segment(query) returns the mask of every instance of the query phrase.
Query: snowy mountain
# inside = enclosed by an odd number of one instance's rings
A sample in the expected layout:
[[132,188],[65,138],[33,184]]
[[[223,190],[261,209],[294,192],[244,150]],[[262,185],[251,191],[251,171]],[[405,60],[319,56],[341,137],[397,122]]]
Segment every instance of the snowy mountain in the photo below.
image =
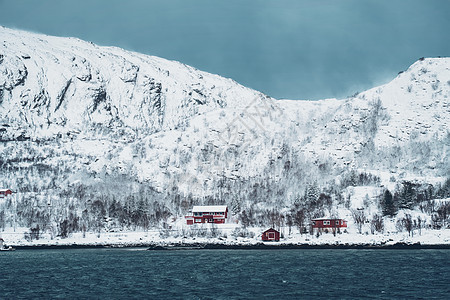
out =
[[[0,184],[15,189],[23,195],[23,226],[34,226],[36,221],[32,218],[44,200],[61,210],[55,222],[83,217],[83,210],[91,211],[95,198],[100,204],[99,215],[112,217],[111,202],[117,201],[124,207],[130,202],[137,207],[141,204],[155,221],[180,218],[194,203],[231,205],[236,216],[246,210],[274,208],[285,212],[314,187],[331,197],[330,203],[342,204],[347,181],[355,174],[368,174],[378,197],[386,187],[392,190],[404,180],[439,185],[449,176],[450,116],[450,58],[422,58],[388,83],[345,99],[330,99],[318,101],[277,100],[240,85],[232,80],[197,70],[181,63],[110,47],[102,47],[78,39],[47,36],[0,27]],[[338,209],[330,204],[328,215]],[[25,209],[32,202],[36,209]]]
[[129,129],[149,133],[165,130],[174,129],[192,116],[223,107],[244,105],[248,100],[261,94],[239,85],[231,80],[197,70],[183,64],[110,47],[101,47],[73,38],[60,38],[38,35],[1,28],[2,45],[1,72],[2,103],[5,121],[12,126],[19,126],[26,136],[46,137],[58,133],[64,133],[68,130],[75,131],[86,131],[99,126],[103,130]]

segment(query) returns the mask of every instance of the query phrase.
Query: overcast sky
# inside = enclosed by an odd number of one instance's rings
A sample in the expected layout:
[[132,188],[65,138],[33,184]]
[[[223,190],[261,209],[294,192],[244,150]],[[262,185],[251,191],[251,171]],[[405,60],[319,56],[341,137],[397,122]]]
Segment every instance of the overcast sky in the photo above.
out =
[[205,71],[232,78],[240,83],[277,98],[304,99],[341,98],[392,80],[396,75],[421,57],[450,56],[450,0],[228,0],[128,0],[79,0],[75,1],[55,0],[0,0],[0,25],[58,36],[73,36],[102,45],[112,45],[144,53],[180,61]]

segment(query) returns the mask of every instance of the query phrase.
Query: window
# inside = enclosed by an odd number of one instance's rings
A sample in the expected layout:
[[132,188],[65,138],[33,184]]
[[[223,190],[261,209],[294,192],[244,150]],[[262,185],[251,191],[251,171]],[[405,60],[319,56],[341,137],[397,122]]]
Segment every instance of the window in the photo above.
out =
[[200,223],[203,221],[200,219],[195,219],[195,223]]
[[312,221],[312,225],[316,225],[316,222],[314,221]]
[[330,225],[330,221],[323,221],[323,224],[326,225]]
[[340,223],[338,219],[336,222],[336,225],[339,225]]

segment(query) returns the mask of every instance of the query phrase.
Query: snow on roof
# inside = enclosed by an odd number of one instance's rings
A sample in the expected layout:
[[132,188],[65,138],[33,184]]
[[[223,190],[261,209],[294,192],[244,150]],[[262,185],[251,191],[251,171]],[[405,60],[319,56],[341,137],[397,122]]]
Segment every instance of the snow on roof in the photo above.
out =
[[266,230],[262,233],[265,233],[269,231],[273,231],[280,232],[272,228],[270,228]]
[[313,221],[328,220],[345,220],[341,218],[332,217],[334,218],[329,217],[331,218],[322,217],[324,218],[316,218],[311,220]]
[[1,192],[5,193],[9,191],[9,192],[13,192],[9,189],[0,189],[0,193]]
[[192,212],[224,212],[227,210],[227,206],[225,205],[221,205],[217,206],[194,206],[192,210]]

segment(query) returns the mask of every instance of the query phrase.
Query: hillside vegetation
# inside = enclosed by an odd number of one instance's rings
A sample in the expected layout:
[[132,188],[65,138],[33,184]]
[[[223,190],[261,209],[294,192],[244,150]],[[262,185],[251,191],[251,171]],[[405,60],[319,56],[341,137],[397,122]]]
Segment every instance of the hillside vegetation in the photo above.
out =
[[330,99],[318,101],[277,100],[242,86],[232,80],[200,71],[180,63],[110,47],[102,47],[73,38],[59,38],[12,30],[0,27],[0,186],[17,192],[15,198],[0,199],[0,230],[7,230],[15,226],[25,229],[30,240],[43,233],[66,238],[75,232],[88,232],[182,228],[183,217],[194,204],[227,204],[238,227],[287,227],[306,233],[311,218],[327,216],[346,218],[360,232],[385,232],[384,223],[396,223],[395,230],[411,231],[415,228],[444,229],[449,222],[450,172],[449,148],[450,144],[450,58],[427,58],[419,60],[387,84],[344,99]]

